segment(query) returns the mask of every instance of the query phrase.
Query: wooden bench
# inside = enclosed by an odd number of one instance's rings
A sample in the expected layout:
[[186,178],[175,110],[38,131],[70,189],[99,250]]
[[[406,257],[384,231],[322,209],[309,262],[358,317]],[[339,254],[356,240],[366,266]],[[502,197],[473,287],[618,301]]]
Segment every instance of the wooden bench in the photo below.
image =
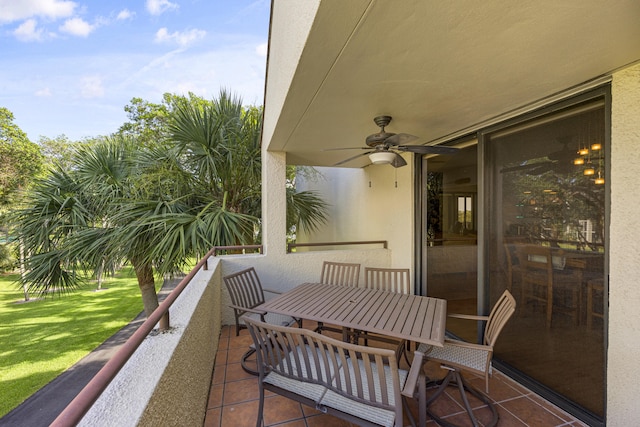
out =
[[[407,381],[408,371],[399,368],[394,350],[362,346],[337,340],[306,329],[279,326],[261,322],[257,316],[249,315],[243,319],[254,341],[258,361],[260,402],[256,426],[261,427],[263,419],[264,393],[268,390],[358,425],[369,426],[403,426],[403,394],[403,387],[412,387],[404,393],[412,397],[417,381],[424,381],[423,375]],[[426,405],[420,402],[420,417],[423,421],[426,416]],[[411,423],[416,425],[411,413],[406,411]]]

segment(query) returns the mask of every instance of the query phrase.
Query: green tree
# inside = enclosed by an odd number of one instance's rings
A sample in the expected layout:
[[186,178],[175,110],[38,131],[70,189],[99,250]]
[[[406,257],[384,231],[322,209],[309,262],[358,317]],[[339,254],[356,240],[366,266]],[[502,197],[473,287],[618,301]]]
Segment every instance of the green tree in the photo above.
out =
[[168,93],[164,93],[161,103],[153,103],[138,97],[132,98],[129,104],[124,107],[126,113],[129,120],[119,128],[118,133],[135,137],[142,145],[152,145],[166,140],[169,135],[169,124],[171,120],[173,112],[177,105],[188,103],[202,106],[209,102],[189,92],[188,97]]
[[[217,199],[224,200],[228,210],[235,212],[241,212],[259,218],[261,214],[261,157],[260,138],[262,109],[257,107],[243,108],[241,99],[233,97],[223,90],[216,103],[209,103],[190,93],[189,98],[173,99],[173,119],[170,124],[170,139],[176,143],[181,155],[186,156],[186,163],[198,178]],[[295,167],[288,167],[286,180],[287,202],[287,229],[293,235],[298,227],[311,231],[326,220],[327,212],[326,203],[313,191],[298,192],[295,188]],[[231,245],[248,244],[252,238],[256,243],[259,239],[259,224],[254,227],[258,232],[246,237],[241,241],[227,243]]]
[[143,144],[147,145],[157,141],[164,140],[166,136],[169,108],[166,103],[157,104],[146,101],[138,97],[134,97],[124,109],[127,114],[129,121],[122,125],[118,131],[118,133],[135,137]]
[[39,136],[38,145],[40,146],[44,159],[45,164],[51,165],[55,163],[59,164],[63,168],[67,168],[71,167],[71,158],[73,154],[73,148],[74,142],[70,141],[66,135],[62,134],[54,138],[50,138],[43,136]]
[[38,145],[31,142],[26,135],[14,122],[14,116],[12,112],[5,108],[0,107],[0,207],[5,206],[11,202],[12,198],[19,189],[23,188],[41,171],[42,165],[42,156]]
[[42,171],[42,156],[38,146],[30,141],[27,136],[14,122],[14,116],[12,112],[5,108],[0,107],[0,270],[12,270],[17,264],[14,254],[16,245],[11,244],[12,238],[7,212],[17,205],[22,190],[26,189],[32,181]]
[[[54,167],[50,175],[38,182],[21,211],[17,212],[20,233],[30,254],[25,280],[32,290],[47,293],[52,290],[63,292],[78,286],[83,279],[78,272],[88,268],[95,270],[127,262],[134,266],[146,314],[150,314],[158,306],[153,272],[161,275],[178,272],[190,257],[207,252],[212,246],[254,244],[259,235],[260,189],[260,149],[259,142],[261,110],[257,108],[243,108],[240,100],[223,91],[217,99],[205,102],[197,97],[177,99],[167,129],[167,143],[140,144],[136,138],[122,133],[92,144],[79,144],[74,150],[71,168]],[[320,198],[292,195],[291,202],[307,207],[294,209],[297,222],[311,227],[322,214],[324,206]]]

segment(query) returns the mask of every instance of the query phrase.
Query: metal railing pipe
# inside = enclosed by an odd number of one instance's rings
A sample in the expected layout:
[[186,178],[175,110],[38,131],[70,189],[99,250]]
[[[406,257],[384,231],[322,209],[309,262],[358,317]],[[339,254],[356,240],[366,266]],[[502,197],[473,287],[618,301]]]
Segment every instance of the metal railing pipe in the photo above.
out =
[[330,242],[308,243],[291,243],[287,244],[287,252],[290,253],[293,248],[300,247],[309,247],[332,246],[360,245],[373,244],[382,244],[384,249],[387,249],[388,245],[387,240],[379,240],[375,241],[357,241],[335,242]]
[[246,249],[253,250],[258,250],[258,253],[263,253],[263,245],[238,245],[234,246],[215,246],[213,249],[213,256],[217,256],[219,252],[223,251],[234,250],[242,250],[244,255]]

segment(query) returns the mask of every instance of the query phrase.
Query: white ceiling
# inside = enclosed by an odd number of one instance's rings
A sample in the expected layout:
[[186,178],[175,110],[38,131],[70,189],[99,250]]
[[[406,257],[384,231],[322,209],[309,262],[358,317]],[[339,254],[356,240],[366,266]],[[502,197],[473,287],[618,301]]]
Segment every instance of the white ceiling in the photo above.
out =
[[[287,163],[329,166],[360,151],[322,151],[340,147],[363,147],[366,136],[377,131],[373,118],[382,114],[394,116],[386,131],[408,133],[421,137],[416,143],[429,143],[607,74],[640,59],[640,0],[607,2],[598,0],[515,2],[511,0],[486,1],[392,0],[367,0],[331,1],[323,0],[320,5],[268,149],[287,152]],[[360,167],[369,164],[366,156],[343,166]]]

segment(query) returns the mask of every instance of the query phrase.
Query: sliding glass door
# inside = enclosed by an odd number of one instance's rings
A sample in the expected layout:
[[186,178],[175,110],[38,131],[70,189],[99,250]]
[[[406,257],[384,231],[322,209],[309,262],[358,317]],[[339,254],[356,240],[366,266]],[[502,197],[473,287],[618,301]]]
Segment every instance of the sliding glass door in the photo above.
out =
[[[477,242],[478,227],[477,218],[478,201],[477,184],[477,150],[475,143],[452,155],[428,156],[423,160],[424,184],[424,234],[423,245],[426,256],[424,260],[426,275],[426,295],[446,299],[449,313],[471,312],[475,313],[477,309]],[[450,320],[447,325],[449,332],[468,340],[476,340],[477,328],[472,322]]]
[[[472,140],[463,141],[459,153],[449,156],[425,156],[420,164],[421,184],[420,205],[422,294],[448,299],[449,312],[478,312],[485,314],[505,290],[509,290],[517,300],[518,309],[500,336],[494,357],[499,368],[558,405],[593,424],[599,424],[604,418],[607,275],[607,171],[609,152],[608,89],[600,89],[519,119],[479,131]],[[448,320],[447,329],[451,334],[472,342],[480,340],[477,326]]]
[[506,288],[512,292],[518,303],[518,310],[501,337],[495,356],[510,367],[547,389],[585,409],[597,418],[604,416],[604,378],[605,234],[605,205],[607,142],[605,136],[605,103],[603,97],[598,97],[534,119],[484,133],[482,138],[486,152],[487,200],[488,223],[486,260],[490,300],[494,301]]

